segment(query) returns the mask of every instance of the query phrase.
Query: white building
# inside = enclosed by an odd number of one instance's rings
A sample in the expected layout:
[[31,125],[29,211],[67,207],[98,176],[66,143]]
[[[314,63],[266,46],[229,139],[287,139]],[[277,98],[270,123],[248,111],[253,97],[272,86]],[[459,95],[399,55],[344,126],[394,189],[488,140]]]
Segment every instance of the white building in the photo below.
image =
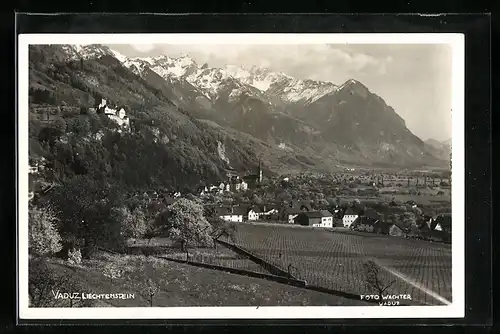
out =
[[320,227],[331,228],[333,227],[333,215],[327,210],[322,210],[320,211],[323,216],[321,219]]
[[343,218],[342,217],[343,225],[343,226],[349,228],[352,224],[359,216],[352,208],[348,208],[345,212]]
[[267,216],[275,214],[278,214],[279,211],[278,210],[274,208],[268,208],[267,210],[265,206],[261,215],[263,216]]
[[38,173],[39,169],[38,164],[37,164],[33,166],[29,165],[28,171],[30,174],[34,174]]
[[130,121],[123,107],[118,112],[115,108],[111,108],[107,105],[107,101],[104,99],[102,99],[100,105],[99,103],[98,109],[103,109],[104,110],[104,114],[106,115],[112,120],[122,127],[127,128],[131,127],[130,126]]
[[237,206],[233,206],[229,207],[221,207],[217,208],[217,215],[222,219],[226,221],[235,222],[243,222],[243,218],[246,214],[246,208]]
[[259,209],[257,208],[253,208],[249,210],[248,215],[248,220],[251,221],[256,221],[260,219],[260,214],[261,214]]

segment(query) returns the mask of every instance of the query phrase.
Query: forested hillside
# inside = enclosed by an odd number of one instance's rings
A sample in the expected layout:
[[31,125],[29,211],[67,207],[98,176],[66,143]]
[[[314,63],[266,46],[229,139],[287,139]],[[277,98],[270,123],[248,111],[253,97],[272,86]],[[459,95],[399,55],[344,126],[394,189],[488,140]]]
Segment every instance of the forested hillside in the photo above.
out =
[[[226,164],[217,153],[218,142],[226,142],[225,136],[190,116],[188,112],[175,106],[163,92],[125,68],[115,58],[108,56],[95,59],[66,62],[56,46],[35,46],[30,49],[30,158],[43,157],[47,160],[47,180],[61,182],[83,174],[109,179],[111,183],[120,183],[129,188],[145,188],[156,186],[193,189],[206,182],[212,182],[221,178]],[[129,131],[117,131],[119,126],[105,116],[88,109],[96,106],[103,97],[112,105],[125,108],[131,124]],[[247,165],[256,160],[251,151],[245,149],[244,145],[232,146],[232,159],[239,165]]]

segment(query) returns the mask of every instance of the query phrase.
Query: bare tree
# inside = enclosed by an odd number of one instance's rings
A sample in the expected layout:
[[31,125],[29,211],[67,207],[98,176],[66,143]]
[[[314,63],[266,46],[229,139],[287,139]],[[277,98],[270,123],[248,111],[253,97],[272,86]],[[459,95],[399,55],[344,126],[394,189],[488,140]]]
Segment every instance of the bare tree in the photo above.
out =
[[380,266],[373,261],[374,260],[369,260],[363,264],[364,271],[365,275],[365,282],[369,288],[375,290],[380,299],[382,299],[382,294],[388,290],[395,282],[394,280],[387,284],[383,282],[383,281],[380,277]]
[[156,295],[160,292],[160,288],[156,282],[151,278],[147,278],[145,286],[145,290],[143,292],[144,297],[145,297],[148,302],[150,307],[154,306],[153,305],[154,299]]
[[149,306],[153,307],[157,297],[163,291],[169,291],[164,288],[168,284],[158,273],[156,265],[149,261],[139,266],[135,271],[129,273],[128,277],[128,281],[133,283],[133,284],[138,291],[141,296],[147,301]]

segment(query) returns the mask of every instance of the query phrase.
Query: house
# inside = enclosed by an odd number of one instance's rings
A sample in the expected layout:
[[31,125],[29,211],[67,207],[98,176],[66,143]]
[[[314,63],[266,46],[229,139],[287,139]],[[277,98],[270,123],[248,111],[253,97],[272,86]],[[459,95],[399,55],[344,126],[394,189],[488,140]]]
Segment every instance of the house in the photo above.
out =
[[347,210],[345,211],[342,219],[344,227],[345,227],[349,228],[354,221],[359,217],[359,213],[355,212],[353,208],[347,208]]
[[39,172],[39,167],[37,163],[33,164],[35,165],[29,165],[28,172],[28,173],[33,174],[35,174]]
[[350,224],[349,228],[359,231],[374,232],[375,230],[375,225],[377,224],[378,220],[371,218],[363,216],[359,216]]
[[381,234],[388,235],[390,234],[390,229],[392,225],[393,224],[382,221],[378,220],[373,226],[374,226],[373,232],[377,234]]
[[379,213],[375,210],[372,208],[368,208],[364,211],[363,216],[366,217],[371,218],[377,220],[383,220],[383,215]]
[[389,235],[393,236],[397,236],[401,237],[405,235],[405,228],[400,225],[396,223],[392,223],[389,229]]
[[226,221],[237,222],[243,222],[243,218],[247,213],[246,208],[239,206],[221,206],[216,208],[216,212],[218,217]]
[[322,227],[333,227],[333,217],[330,213],[326,214],[325,212],[319,211],[311,211],[307,212],[302,212],[294,218],[294,223],[305,226]]
[[254,221],[259,220],[262,213],[262,210],[257,206],[251,207],[247,214],[249,222],[250,221]]
[[237,176],[230,180],[227,185],[229,187],[228,191],[236,192],[237,191],[244,191],[248,189],[248,183],[244,181],[244,180]]
[[294,219],[303,211],[299,209],[301,208],[296,207],[292,207],[288,206],[289,207],[285,207],[282,209],[282,213],[280,215],[280,219],[283,220],[287,221],[290,224],[294,224]]
[[433,219],[431,223],[430,230],[441,231],[449,233],[451,233],[451,222],[452,218],[451,214],[440,214],[434,219]]
[[273,215],[277,215],[279,212],[278,208],[273,205],[268,205],[270,204],[261,206],[262,214],[260,215],[268,217]]
[[320,213],[323,215],[321,225],[320,227],[325,227],[330,228],[334,227],[333,220],[333,215],[330,211],[326,210],[320,210]]
[[165,196],[162,198],[162,202],[168,206],[169,205],[173,204],[176,200],[175,198],[169,196]]

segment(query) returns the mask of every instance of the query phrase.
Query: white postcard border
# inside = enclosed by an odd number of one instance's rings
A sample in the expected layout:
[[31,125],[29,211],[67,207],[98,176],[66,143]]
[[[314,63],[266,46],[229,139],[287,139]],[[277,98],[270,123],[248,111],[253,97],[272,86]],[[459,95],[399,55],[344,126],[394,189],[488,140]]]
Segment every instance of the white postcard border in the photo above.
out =
[[[367,34],[23,34],[18,36],[18,188],[18,300],[19,318],[24,320],[35,319],[260,319],[317,319],[321,318],[340,319],[365,318],[463,318],[465,314],[465,157],[464,152],[465,64],[464,34],[423,34],[417,33],[383,34]],[[453,71],[452,78],[453,93],[452,98],[452,211],[453,217],[452,248],[452,304],[443,306],[415,306],[395,307],[359,306],[249,307],[175,307],[65,308],[28,308],[28,187],[28,155],[29,75],[28,46],[32,44],[239,44],[328,44],[448,44],[453,50],[452,67]]]

